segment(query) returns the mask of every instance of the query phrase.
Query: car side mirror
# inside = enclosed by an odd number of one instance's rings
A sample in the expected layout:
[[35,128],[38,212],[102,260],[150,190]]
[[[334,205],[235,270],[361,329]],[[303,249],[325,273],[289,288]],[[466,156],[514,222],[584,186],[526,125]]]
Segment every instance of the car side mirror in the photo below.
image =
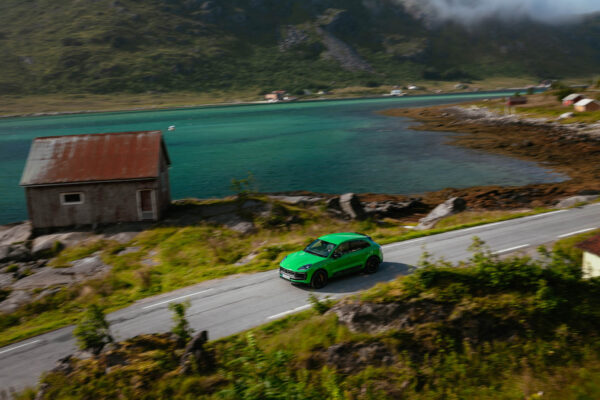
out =
[[340,253],[335,252],[332,254],[332,258],[334,259],[338,259],[341,255]]

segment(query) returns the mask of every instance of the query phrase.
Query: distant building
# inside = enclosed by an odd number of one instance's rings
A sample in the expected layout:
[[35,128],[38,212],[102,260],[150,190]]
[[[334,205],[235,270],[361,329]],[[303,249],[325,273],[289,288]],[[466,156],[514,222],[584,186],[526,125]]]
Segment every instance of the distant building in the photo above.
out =
[[270,93],[265,95],[265,100],[272,101],[281,101],[283,100],[286,93],[286,91],[282,90],[277,90],[279,91],[274,91]]
[[580,94],[575,93],[569,95],[562,99],[562,104],[565,106],[571,106],[573,105],[584,98],[584,96]]
[[526,97],[524,96],[511,96],[513,97],[509,97],[506,104],[508,106],[520,105],[527,104],[528,101]]
[[160,131],[133,132],[73,135],[35,138],[32,144],[20,184],[25,188],[29,216],[34,229],[150,220],[158,220],[170,203],[170,193],[168,171],[170,160]]
[[582,270],[584,278],[589,278],[596,277],[600,276],[600,234],[593,237],[582,242],[577,245],[577,247],[583,250]]
[[591,99],[583,99],[574,104],[574,107],[575,111],[580,112],[592,111],[596,111],[600,110],[600,104],[598,101]]

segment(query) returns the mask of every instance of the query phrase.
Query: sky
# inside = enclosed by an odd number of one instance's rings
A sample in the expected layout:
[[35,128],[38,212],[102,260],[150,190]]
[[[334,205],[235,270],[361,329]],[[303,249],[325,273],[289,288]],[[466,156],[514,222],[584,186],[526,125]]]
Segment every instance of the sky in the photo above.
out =
[[520,17],[528,17],[538,21],[550,23],[560,23],[587,13],[600,12],[600,0],[396,0],[406,6],[408,10],[421,16],[431,21],[438,21],[453,20],[467,24],[473,24],[486,18],[496,16],[508,20]]

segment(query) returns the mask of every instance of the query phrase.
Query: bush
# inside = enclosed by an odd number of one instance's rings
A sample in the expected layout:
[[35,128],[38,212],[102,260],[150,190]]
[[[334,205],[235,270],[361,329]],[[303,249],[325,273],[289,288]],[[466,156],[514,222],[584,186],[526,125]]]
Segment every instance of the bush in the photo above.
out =
[[179,341],[182,346],[189,341],[192,337],[193,331],[189,326],[189,324],[185,316],[186,309],[190,306],[189,301],[184,303],[173,303],[169,304],[169,309],[174,313],[172,317],[175,324],[170,331],[177,336]]
[[90,350],[98,354],[106,344],[114,341],[110,334],[109,323],[106,321],[105,316],[101,308],[94,304],[91,304],[83,318],[76,327],[73,332],[77,340],[79,347],[83,350]]
[[324,314],[326,312],[332,307],[333,303],[334,302],[330,299],[326,298],[323,300],[318,299],[315,295],[311,293],[309,296],[309,301],[311,304],[313,309],[320,314]]

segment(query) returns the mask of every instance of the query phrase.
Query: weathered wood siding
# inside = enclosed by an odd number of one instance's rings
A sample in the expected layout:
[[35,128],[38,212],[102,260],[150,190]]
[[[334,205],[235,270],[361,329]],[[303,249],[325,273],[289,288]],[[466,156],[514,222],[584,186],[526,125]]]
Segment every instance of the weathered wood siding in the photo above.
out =
[[[26,193],[29,215],[34,228],[44,228],[83,225],[103,224],[119,222],[130,222],[139,220],[137,190],[153,189],[156,201],[157,220],[161,218],[162,212],[170,204],[170,196],[168,184],[168,174],[165,173],[166,190],[162,190],[160,179],[142,181],[110,182],[38,187],[26,187]],[[61,204],[61,193],[71,193],[80,191],[84,196],[83,204]]]

